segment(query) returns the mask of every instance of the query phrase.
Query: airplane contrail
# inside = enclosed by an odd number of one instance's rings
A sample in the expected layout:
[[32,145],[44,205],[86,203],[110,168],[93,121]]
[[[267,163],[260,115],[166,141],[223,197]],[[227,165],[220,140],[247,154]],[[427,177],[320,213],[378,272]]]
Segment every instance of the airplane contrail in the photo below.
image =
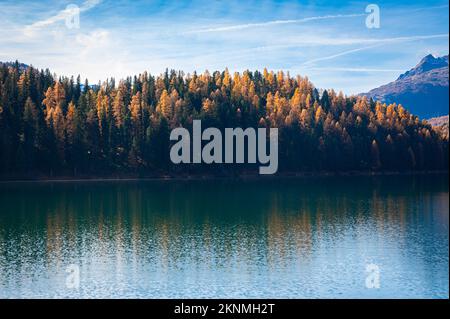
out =
[[335,58],[353,53],[381,46],[388,43],[403,42],[428,39],[441,38],[445,37],[449,37],[449,34],[434,34],[436,35],[414,36],[401,37],[382,39],[372,39],[376,44],[371,45],[362,47],[341,52],[331,55],[317,58],[306,61],[301,65],[308,65],[317,62],[326,60],[330,60]]
[[254,23],[234,25],[220,27],[208,28],[196,30],[189,31],[184,34],[187,34],[207,33],[218,32],[235,31],[252,28],[272,26],[273,25],[296,24],[312,21],[343,18],[358,17],[364,16],[367,14],[340,14],[338,15],[330,15],[310,17],[300,19],[282,20],[275,20],[258,23]]

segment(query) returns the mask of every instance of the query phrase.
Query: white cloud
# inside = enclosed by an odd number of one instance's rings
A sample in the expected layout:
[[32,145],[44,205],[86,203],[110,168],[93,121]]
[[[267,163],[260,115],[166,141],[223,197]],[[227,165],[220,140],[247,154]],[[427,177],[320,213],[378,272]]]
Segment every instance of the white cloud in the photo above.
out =
[[[66,19],[70,17],[74,14],[73,7],[68,6],[64,9],[58,12],[57,14],[45,19],[37,21],[32,24],[26,26],[24,30],[24,34],[29,37],[34,36],[36,32],[42,28],[52,25],[57,22],[61,21],[65,21]],[[91,9],[98,5],[102,0],[86,0],[79,8],[80,13]]]
[[110,38],[110,33],[106,30],[102,29],[98,29],[86,34],[81,33],[77,35],[76,36],[76,42],[82,46],[86,49],[89,50],[106,46],[109,42]]

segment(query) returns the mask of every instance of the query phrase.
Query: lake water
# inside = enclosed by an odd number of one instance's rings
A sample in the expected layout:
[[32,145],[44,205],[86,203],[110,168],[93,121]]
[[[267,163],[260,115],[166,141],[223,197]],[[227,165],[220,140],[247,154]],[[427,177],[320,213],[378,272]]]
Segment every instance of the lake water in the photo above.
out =
[[[151,181],[24,183],[0,183],[0,298],[74,297],[79,298],[199,298],[203,297],[288,298],[449,298],[449,209],[448,176],[434,176],[330,177],[252,181],[233,180],[205,181]],[[79,287],[75,278],[79,270]]]

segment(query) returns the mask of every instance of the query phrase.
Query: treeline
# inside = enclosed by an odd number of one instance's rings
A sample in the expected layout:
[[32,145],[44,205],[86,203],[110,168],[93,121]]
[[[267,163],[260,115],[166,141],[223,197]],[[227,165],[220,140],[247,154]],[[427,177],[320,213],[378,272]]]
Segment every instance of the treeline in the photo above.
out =
[[357,96],[347,97],[332,90],[318,91],[306,77],[292,77],[282,72],[248,72],[230,74],[227,70],[220,72],[186,75],[181,72],[168,71],[156,77],[146,73],[117,82],[113,78],[97,85],[82,84],[80,78],[57,77],[49,72],[16,64],[0,64],[0,176],[24,175],[67,176],[89,175],[94,176],[132,173],[143,175],[212,173],[234,173],[254,169],[250,166],[208,165],[197,164],[181,167],[171,163],[169,157],[169,135],[172,128],[181,126],[191,129],[193,119],[202,119],[202,127],[279,127],[279,172],[379,170],[425,170],[448,169],[448,136],[432,129],[430,125],[411,114],[401,105],[387,105]]

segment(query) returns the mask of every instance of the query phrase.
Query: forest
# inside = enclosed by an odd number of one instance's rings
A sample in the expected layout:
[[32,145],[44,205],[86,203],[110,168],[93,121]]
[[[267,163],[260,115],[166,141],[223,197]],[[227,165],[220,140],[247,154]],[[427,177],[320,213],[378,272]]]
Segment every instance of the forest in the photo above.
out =
[[90,84],[79,77],[58,77],[51,72],[16,63],[0,63],[0,178],[26,177],[30,178],[49,177],[180,176],[201,174],[224,175],[238,175],[257,171],[257,166],[250,164],[223,165],[219,164],[173,164],[168,155],[172,143],[169,139],[170,130],[177,127],[192,129],[193,120],[200,119],[203,127],[216,127],[222,130],[227,127],[271,127],[279,129],[279,173],[318,172],[422,171],[448,170],[448,134],[432,127],[427,122],[408,112],[404,106],[393,104],[388,105],[360,96],[348,96],[333,90],[319,90],[304,76],[291,77],[289,73],[268,71],[249,71],[231,74],[229,70],[188,74],[172,70],[156,76],[145,73],[117,81],[113,77],[99,84]]

